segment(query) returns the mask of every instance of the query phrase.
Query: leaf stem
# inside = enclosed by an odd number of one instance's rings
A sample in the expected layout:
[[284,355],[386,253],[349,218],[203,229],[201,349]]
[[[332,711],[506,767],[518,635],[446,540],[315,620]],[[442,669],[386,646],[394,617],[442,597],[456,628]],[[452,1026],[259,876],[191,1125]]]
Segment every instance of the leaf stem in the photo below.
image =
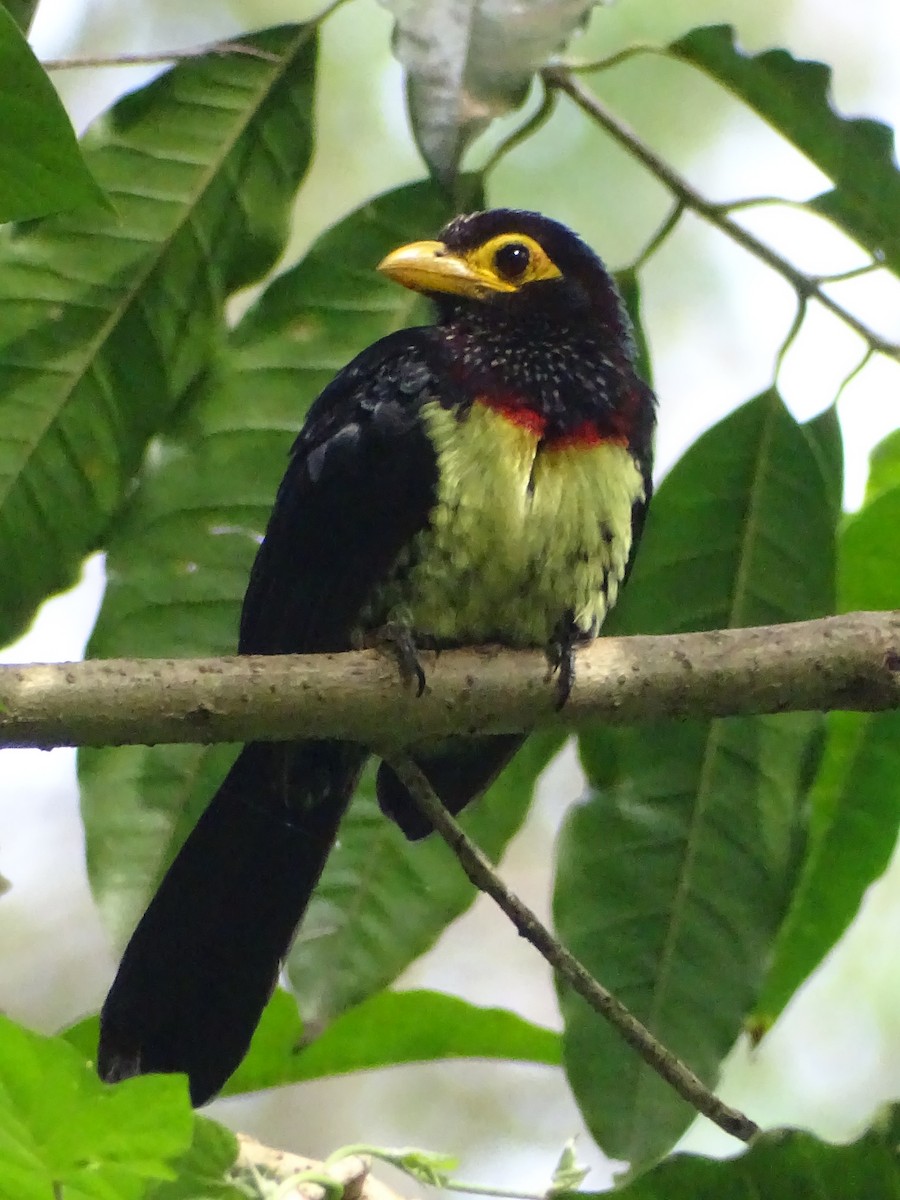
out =
[[556,91],[547,87],[539,77],[543,93],[540,105],[531,116],[496,147],[484,165],[482,172],[486,177],[501,160],[545,123],[552,114],[556,104],[557,95]]
[[[797,337],[803,325],[806,315],[808,302],[806,298],[798,297],[796,312],[791,325],[777,353],[776,358],[774,375],[776,383],[778,381],[786,356]],[[872,353],[870,348],[868,354]]]
[[594,979],[583,965],[540,922],[534,913],[506,887],[481,851],[468,837],[437,797],[424,774],[408,756],[386,753],[390,764],[421,810],[454,853],[471,882],[493,899],[512,922],[520,935],[531,943],[569,986],[573,988],[595,1011],[612,1025],[623,1039],[686,1101],[730,1135],[744,1142],[750,1142],[759,1131],[758,1126],[744,1114],[725,1104],[683,1063],[654,1037],[615,996]]
[[685,210],[685,206],[678,200],[676,200],[666,217],[639,253],[631,265],[631,270],[638,272],[659,248],[676,226]]
[[547,1200],[548,1191],[536,1192],[520,1191],[495,1187],[488,1185],[471,1183],[459,1180],[452,1179],[442,1182],[442,1190],[466,1193],[476,1195],[495,1197],[499,1200]]
[[604,58],[592,60],[567,59],[560,59],[554,63],[554,67],[575,74],[591,74],[604,72],[633,59],[648,54],[660,54],[665,53],[660,46],[647,42],[636,42]]
[[845,391],[853,381],[864,369],[872,357],[874,352],[869,346],[858,362],[847,374],[842,381],[835,396],[834,403],[837,404],[841,399]]

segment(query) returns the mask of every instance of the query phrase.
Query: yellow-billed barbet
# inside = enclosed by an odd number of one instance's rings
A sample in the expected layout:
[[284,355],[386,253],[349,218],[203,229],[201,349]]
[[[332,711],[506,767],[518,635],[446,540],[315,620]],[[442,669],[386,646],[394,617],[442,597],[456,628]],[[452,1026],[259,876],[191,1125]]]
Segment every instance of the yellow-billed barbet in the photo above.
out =
[[[595,254],[566,227],[535,213],[497,209],[456,218],[433,240],[401,247],[379,264],[385,275],[432,298],[435,324],[399,331],[375,343],[344,368],[313,404],[296,442],[251,574],[241,619],[239,651],[250,654],[344,651],[387,625],[438,646],[498,642],[510,646],[542,646],[565,674],[573,643],[596,635],[630,568],[650,495],[654,397],[635,372],[630,326],[612,279]],[[247,744],[185,843],[132,936],[102,1012],[98,1071],[108,1081],[153,1071],[187,1072],[195,1105],[217,1092],[242,1058],[325,862],[368,751],[340,740]],[[519,735],[449,740],[414,755],[448,808],[456,812],[485,789],[522,742]],[[383,810],[413,839],[431,831],[397,777],[382,764],[377,789]]]

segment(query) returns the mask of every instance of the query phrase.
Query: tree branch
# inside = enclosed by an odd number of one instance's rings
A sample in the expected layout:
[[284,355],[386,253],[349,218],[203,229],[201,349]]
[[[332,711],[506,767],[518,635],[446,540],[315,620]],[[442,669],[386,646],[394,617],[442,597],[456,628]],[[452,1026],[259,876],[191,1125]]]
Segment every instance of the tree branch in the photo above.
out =
[[514,924],[519,934],[532,944],[561,977],[600,1015],[611,1024],[620,1036],[689,1104],[735,1138],[748,1142],[759,1132],[758,1126],[745,1115],[720,1101],[693,1072],[653,1036],[621,1002],[592,976],[579,960],[544,927],[532,911],[504,885],[480,850],[466,835],[435,794],[426,777],[408,757],[390,758],[391,766],[427,817],[458,859],[470,881],[493,899]]
[[575,725],[588,720],[619,724],[662,718],[705,718],[801,710],[880,710],[900,707],[900,612],[854,614],[795,624],[662,636],[603,638],[576,650],[576,681],[563,712],[555,711],[556,689],[541,651],[514,651],[493,647],[421,654],[428,685],[421,697],[401,684],[394,660],[374,651],[312,656],[254,656],[190,660],[99,660],[79,663],[0,667],[0,748],[293,739],[299,737],[346,737],[369,745],[406,744],[450,734],[521,731],[543,724]]
[[681,207],[695,212],[787,280],[801,300],[814,299],[860,336],[871,349],[896,360],[900,360],[900,346],[877,333],[826,292],[821,285],[822,279],[804,273],[733,219],[728,206],[709,201],[648,146],[567,69],[562,67],[548,67],[541,73],[547,88],[563,91],[588,115],[637,159],[668,189]]

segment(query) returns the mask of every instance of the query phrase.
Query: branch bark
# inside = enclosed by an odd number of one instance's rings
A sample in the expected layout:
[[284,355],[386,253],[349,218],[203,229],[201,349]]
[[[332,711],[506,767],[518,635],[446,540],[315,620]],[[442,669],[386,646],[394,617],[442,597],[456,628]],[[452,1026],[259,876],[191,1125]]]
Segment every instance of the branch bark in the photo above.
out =
[[239,657],[187,660],[113,660],[0,667],[0,748],[296,739],[300,737],[342,737],[373,745],[406,745],[451,734],[519,731],[550,724],[573,726],[589,721],[622,724],[661,718],[704,718],[804,710],[880,710],[900,707],[900,611],[852,614],[802,623],[664,636],[603,638],[576,650],[576,682],[563,712],[555,711],[556,692],[543,653],[490,647],[421,654],[427,685],[421,697],[400,682],[394,660],[376,651],[310,656]]

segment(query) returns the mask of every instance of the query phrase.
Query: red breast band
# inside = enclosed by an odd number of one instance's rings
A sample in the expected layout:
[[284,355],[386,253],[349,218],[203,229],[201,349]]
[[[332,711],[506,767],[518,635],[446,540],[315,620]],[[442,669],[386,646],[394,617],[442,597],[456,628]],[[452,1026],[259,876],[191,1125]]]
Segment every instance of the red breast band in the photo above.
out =
[[540,412],[528,407],[512,397],[492,398],[483,395],[478,398],[478,403],[496,413],[512,424],[533,434],[535,438],[543,441],[543,448],[547,450],[587,449],[601,445],[627,445],[627,438],[618,433],[602,431],[592,421],[584,421],[575,428],[557,436],[545,437],[547,420]]

